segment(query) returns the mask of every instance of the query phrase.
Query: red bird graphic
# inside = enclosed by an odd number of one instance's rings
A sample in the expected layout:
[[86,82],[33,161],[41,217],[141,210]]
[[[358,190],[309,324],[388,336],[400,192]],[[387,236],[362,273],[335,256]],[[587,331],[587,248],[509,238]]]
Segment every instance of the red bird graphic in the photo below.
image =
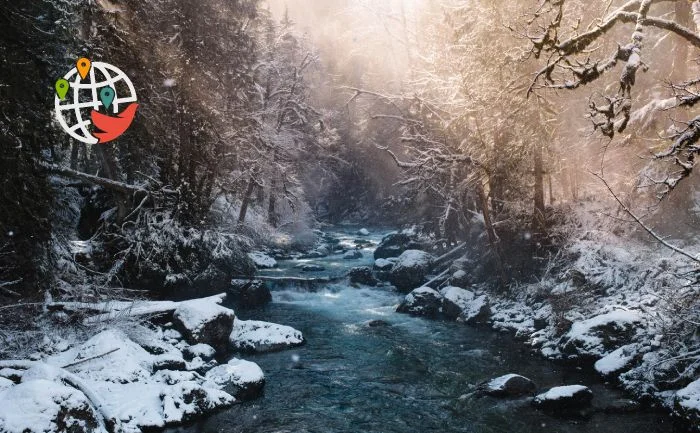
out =
[[94,132],[92,135],[99,139],[99,143],[105,143],[114,140],[124,133],[130,126],[135,116],[136,111],[138,107],[138,103],[132,103],[125,109],[115,117],[110,116],[100,113],[95,110],[91,110],[91,117],[92,123],[102,132]]

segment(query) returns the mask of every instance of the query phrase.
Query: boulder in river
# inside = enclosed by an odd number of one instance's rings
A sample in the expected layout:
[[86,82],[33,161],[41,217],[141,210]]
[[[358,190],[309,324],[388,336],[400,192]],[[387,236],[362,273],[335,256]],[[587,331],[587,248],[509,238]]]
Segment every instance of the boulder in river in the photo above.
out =
[[213,382],[218,387],[232,395],[238,400],[250,400],[259,397],[262,393],[265,382],[264,373],[256,363],[236,358],[232,358],[228,363],[217,366],[208,371],[205,376],[206,382]]
[[235,279],[231,281],[231,287],[228,289],[237,307],[248,308],[252,308],[264,305],[272,301],[272,297],[270,291],[266,284],[260,280]]
[[303,264],[300,266],[298,266],[302,272],[317,272],[324,271],[325,267],[315,264]]
[[489,381],[484,385],[483,390],[485,394],[495,397],[517,397],[534,393],[536,386],[531,380],[523,376],[516,374],[507,374],[493,379]]
[[379,327],[386,327],[391,326],[389,323],[384,320],[378,319],[374,319],[367,322],[366,323],[367,326],[372,328]]
[[374,276],[370,267],[366,266],[360,267],[355,267],[350,270],[347,275],[351,283],[356,284],[361,284],[371,286],[376,286],[378,282]]
[[443,297],[443,312],[448,319],[462,321],[468,323],[482,323],[488,320],[490,313],[489,303],[486,295],[477,296],[471,291],[457,287],[449,286],[440,290],[440,293]]
[[230,341],[233,347],[239,351],[256,353],[276,351],[297,346],[304,344],[305,341],[301,332],[291,327],[268,322],[251,320],[245,321],[236,319],[234,325],[233,330],[230,335]]
[[416,316],[421,316],[431,318],[436,318],[442,313],[442,296],[435,290],[429,287],[419,287],[409,293],[398,307],[396,311],[400,313],[404,313]]
[[376,273],[376,278],[382,281],[388,281],[390,272],[393,267],[395,262],[395,258],[389,259],[385,259],[381,258],[374,261],[373,269]]
[[357,231],[357,235],[363,236],[367,236],[371,233],[365,228],[361,228],[361,229]]
[[352,250],[347,252],[343,255],[343,259],[348,260],[350,260],[359,259],[363,257],[362,252],[361,252],[357,250]]
[[232,310],[221,306],[213,302],[208,298],[204,298],[180,303],[173,313],[173,323],[176,329],[180,331],[189,344],[206,343],[220,350],[227,347],[229,336],[231,333],[235,316]]
[[383,238],[377,247],[374,252],[374,259],[397,257],[407,250],[412,242],[411,236],[403,233],[390,233],[383,237]]
[[547,411],[573,411],[585,408],[591,404],[593,397],[593,393],[588,387],[581,385],[570,385],[566,386],[560,386],[552,388],[547,391],[536,396],[533,400],[533,405],[538,408]]
[[407,292],[421,285],[426,282],[426,277],[432,266],[434,258],[431,254],[418,250],[406,250],[397,259],[389,274],[389,280],[399,291]]

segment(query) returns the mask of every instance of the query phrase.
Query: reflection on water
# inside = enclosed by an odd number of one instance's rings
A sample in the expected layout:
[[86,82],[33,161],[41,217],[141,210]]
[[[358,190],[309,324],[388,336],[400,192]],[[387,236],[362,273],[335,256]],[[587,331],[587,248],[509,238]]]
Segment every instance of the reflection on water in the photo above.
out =
[[[527,400],[500,400],[470,396],[475,384],[501,374],[516,372],[532,378],[541,388],[564,384],[582,383],[591,386],[595,395],[595,405],[599,407],[622,396],[618,392],[605,388],[592,373],[557,366],[532,354],[520,343],[490,330],[475,329],[457,323],[433,322],[393,313],[401,296],[384,288],[356,288],[335,284],[313,293],[288,289],[273,292],[273,303],[263,309],[238,313],[245,319],[252,318],[290,325],[302,331],[308,342],[305,346],[282,352],[246,357],[262,366],[267,378],[265,397],[241,404],[188,427],[169,430],[187,432],[447,432],[636,432],[659,433],[673,431],[670,421],[659,413],[608,414],[598,411],[587,419],[573,420],[553,418],[532,409]],[[386,321],[390,326],[369,327],[367,323],[377,318]],[[346,266],[355,266],[357,261],[350,261]]]

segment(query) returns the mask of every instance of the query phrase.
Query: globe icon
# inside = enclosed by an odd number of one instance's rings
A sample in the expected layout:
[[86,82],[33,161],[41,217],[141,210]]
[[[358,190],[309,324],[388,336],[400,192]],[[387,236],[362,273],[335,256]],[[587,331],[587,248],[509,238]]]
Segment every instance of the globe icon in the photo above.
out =
[[[88,75],[83,80],[76,67],[72,69],[62,77],[69,82],[70,88],[64,100],[55,95],[55,110],[56,118],[64,130],[73,138],[87,144],[95,144],[100,141],[96,138],[91,131],[94,127],[91,120],[91,114],[93,110],[98,111],[102,108],[116,115],[120,114],[120,107],[136,102],[136,94],[133,84],[125,73],[115,66],[102,62],[92,62]],[[99,97],[101,90],[106,87],[114,89],[114,98],[109,106],[105,105]]]

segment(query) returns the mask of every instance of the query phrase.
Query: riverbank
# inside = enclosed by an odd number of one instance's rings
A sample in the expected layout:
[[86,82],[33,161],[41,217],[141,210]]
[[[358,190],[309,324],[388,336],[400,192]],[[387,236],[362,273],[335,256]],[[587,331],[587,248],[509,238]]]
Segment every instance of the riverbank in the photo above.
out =
[[[632,229],[615,230],[601,226],[602,220],[591,218],[591,207],[581,206],[573,209],[569,226],[573,227],[556,253],[547,257],[542,273],[527,281],[513,284],[505,291],[488,282],[480,282],[468,264],[476,262],[472,256],[453,261],[445,278],[425,283],[435,290],[421,288],[408,295],[399,310],[415,315],[484,324],[498,331],[508,333],[544,358],[596,372],[602,382],[624,390],[644,407],[663,408],[690,428],[697,429],[700,418],[700,381],[698,377],[700,358],[690,347],[697,330],[696,294],[693,286],[696,267],[671,251],[647,242]],[[434,278],[427,272],[423,277],[424,282]],[[447,313],[458,306],[458,313]]]

